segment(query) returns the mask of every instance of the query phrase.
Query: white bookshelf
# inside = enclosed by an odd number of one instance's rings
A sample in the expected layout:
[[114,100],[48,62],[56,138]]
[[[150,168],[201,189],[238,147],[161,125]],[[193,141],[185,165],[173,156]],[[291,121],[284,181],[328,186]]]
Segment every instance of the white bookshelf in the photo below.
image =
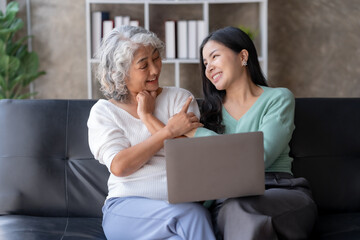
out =
[[[92,58],[91,45],[91,11],[105,10],[110,12],[110,18],[117,14],[124,14],[120,11],[126,11],[131,14],[139,19],[141,26],[154,32],[164,41],[164,31],[161,25],[162,22],[167,19],[166,15],[173,20],[178,20],[184,18],[184,20],[196,18],[205,22],[206,34],[218,28],[211,23],[215,17],[213,13],[219,11],[220,16],[222,14],[229,18],[231,24],[224,24],[233,26],[232,22],[238,22],[232,18],[242,14],[236,14],[237,8],[241,8],[245,4],[255,4],[256,10],[256,20],[257,24],[256,29],[258,32],[255,43],[258,51],[259,59],[264,74],[267,75],[268,60],[267,23],[267,12],[268,4],[267,0],[223,0],[221,1],[215,0],[119,0],[86,0],[86,11],[87,67],[87,83],[88,99],[94,98],[94,92],[97,82],[94,78],[92,69],[98,63],[97,59]],[[186,65],[199,65],[199,59],[163,59],[163,67],[170,66],[170,75],[173,75],[173,82],[165,85],[170,85],[182,87],[182,78],[181,73],[186,72]],[[222,13],[220,9],[225,7],[227,9],[231,8],[232,13]],[[184,9],[194,10],[192,16],[188,12],[184,13]],[[201,81],[199,76],[196,81]],[[161,11],[164,9],[170,11]],[[180,69],[185,68],[185,70]]]

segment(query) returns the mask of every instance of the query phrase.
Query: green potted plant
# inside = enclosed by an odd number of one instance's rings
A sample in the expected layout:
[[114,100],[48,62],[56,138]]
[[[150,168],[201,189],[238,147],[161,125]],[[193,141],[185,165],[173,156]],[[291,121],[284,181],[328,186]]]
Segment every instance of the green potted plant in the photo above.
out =
[[252,41],[254,41],[255,38],[258,34],[258,32],[253,30],[249,27],[244,26],[240,25],[237,27],[244,32],[249,36]]
[[37,78],[46,73],[43,71],[38,71],[39,63],[38,55],[34,52],[29,52],[26,42],[30,36],[26,36],[17,40],[14,37],[15,33],[21,29],[24,24],[22,20],[15,15],[19,12],[19,7],[17,2],[12,1],[7,5],[5,14],[0,11],[0,99],[21,99],[28,98],[37,93],[31,93],[28,88],[29,84]]

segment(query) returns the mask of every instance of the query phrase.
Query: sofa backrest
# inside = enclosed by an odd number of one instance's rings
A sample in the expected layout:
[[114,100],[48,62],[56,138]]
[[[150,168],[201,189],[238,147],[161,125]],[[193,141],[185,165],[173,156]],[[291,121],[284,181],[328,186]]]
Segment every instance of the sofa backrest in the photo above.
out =
[[107,181],[109,174],[107,168],[95,161],[88,147],[87,121],[90,110],[96,100],[0,100],[0,215],[9,214],[17,214],[41,216],[73,216],[100,217],[103,203],[107,194]]
[[360,211],[360,98],[305,98],[303,99],[296,99],[295,118],[295,123],[296,127],[290,144],[291,150],[291,154],[294,158],[293,167],[293,171],[296,176],[303,176],[307,178],[311,185],[314,198],[318,206],[319,210],[322,214]]
[[[101,208],[107,194],[107,188],[106,184],[109,174],[107,169],[93,158],[88,146],[87,121],[90,110],[96,100],[0,100],[0,215],[9,214],[18,214],[42,216],[78,216],[97,217],[101,216]],[[290,143],[291,154],[294,158],[293,169],[295,176],[302,176],[307,178],[310,182],[315,200],[321,213],[356,211],[360,210],[360,99],[296,99],[295,122],[296,128]]]

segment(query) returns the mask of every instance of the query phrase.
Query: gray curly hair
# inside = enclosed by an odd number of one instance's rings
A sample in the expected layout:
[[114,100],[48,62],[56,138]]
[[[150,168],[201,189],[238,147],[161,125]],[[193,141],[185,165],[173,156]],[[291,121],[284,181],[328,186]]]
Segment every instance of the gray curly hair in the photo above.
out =
[[147,46],[151,45],[159,51],[161,57],[163,57],[164,51],[164,43],[152,32],[140,27],[126,26],[122,26],[113,29],[110,33],[105,36],[102,42],[98,53],[96,54],[100,61],[96,74],[96,76],[101,85],[100,89],[106,98],[110,99],[112,98],[121,102],[125,102],[129,99],[129,95],[125,80],[131,65],[136,50],[141,46]]

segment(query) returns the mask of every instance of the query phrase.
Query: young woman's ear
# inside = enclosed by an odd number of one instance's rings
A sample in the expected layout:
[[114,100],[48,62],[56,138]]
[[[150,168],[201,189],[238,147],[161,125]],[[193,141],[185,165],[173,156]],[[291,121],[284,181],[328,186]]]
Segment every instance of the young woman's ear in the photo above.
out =
[[245,49],[243,49],[239,54],[240,60],[242,64],[242,66],[247,66],[247,63],[249,54],[247,50]]

